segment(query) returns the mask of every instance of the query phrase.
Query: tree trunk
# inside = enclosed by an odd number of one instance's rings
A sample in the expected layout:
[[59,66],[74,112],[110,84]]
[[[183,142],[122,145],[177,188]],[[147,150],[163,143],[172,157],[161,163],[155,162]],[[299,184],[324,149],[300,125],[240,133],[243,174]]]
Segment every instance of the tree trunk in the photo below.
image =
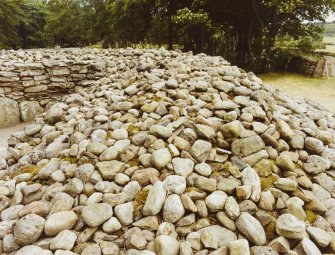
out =
[[169,17],[168,24],[168,48],[169,50],[173,50],[173,43],[172,24],[171,17]]

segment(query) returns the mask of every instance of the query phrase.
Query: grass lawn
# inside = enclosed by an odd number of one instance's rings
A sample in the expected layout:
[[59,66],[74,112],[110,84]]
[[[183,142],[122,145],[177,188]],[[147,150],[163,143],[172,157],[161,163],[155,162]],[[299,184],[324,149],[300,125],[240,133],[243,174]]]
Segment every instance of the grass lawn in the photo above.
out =
[[316,51],[322,52],[326,52],[335,53],[335,24],[324,24],[324,31],[323,42],[326,43],[326,49],[319,49]]
[[333,112],[335,112],[335,82],[334,78],[326,79],[328,78],[312,78],[306,77],[302,75],[286,73],[269,73],[260,75],[264,83],[269,84],[276,88],[278,88],[285,92],[289,95],[311,99],[316,101],[322,104],[328,109]]

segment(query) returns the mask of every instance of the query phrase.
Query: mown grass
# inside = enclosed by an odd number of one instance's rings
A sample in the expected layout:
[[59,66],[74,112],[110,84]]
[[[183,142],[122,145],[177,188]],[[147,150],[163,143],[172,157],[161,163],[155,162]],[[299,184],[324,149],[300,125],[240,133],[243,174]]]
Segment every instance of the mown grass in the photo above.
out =
[[334,77],[330,77],[329,80],[326,77],[322,78],[312,78],[297,74],[287,73],[269,73],[265,74],[259,75],[263,82],[271,85],[282,90],[287,94],[298,97],[302,97],[314,100],[320,103],[326,107],[329,111],[335,112],[335,81]]

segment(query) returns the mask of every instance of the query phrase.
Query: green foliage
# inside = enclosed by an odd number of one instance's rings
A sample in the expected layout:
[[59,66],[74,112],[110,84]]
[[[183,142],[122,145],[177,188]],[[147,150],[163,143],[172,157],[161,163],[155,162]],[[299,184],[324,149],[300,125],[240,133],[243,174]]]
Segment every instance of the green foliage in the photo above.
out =
[[226,57],[234,57],[231,61],[255,71],[271,69],[273,56],[277,55],[282,59],[284,55],[289,56],[294,50],[305,54],[315,49],[315,41],[320,42],[317,37],[322,31],[320,24],[308,24],[302,21],[323,21],[329,12],[335,8],[335,0],[223,0],[219,1],[215,0],[47,0],[0,0],[0,48],[29,48],[59,45],[63,47],[78,46],[100,45],[104,47],[125,47],[135,45],[168,45],[169,49],[174,46],[199,53],[217,54]]
[[2,0],[0,3],[0,48],[27,48],[42,47],[44,46],[43,37],[43,29],[45,24],[44,17],[44,4],[42,0]]
[[22,18],[23,13],[20,7],[21,3],[22,5],[22,0],[2,0],[0,3],[0,48],[6,48],[10,47],[17,48],[20,44],[20,39],[18,34],[16,28]]
[[113,30],[115,34],[114,39],[114,43],[116,39],[122,46],[126,46],[128,42],[134,43],[138,43],[144,40],[150,28],[150,24],[152,19],[151,11],[153,7],[153,1],[147,0],[126,0],[122,1],[115,1],[110,4],[109,8],[111,15],[111,22]]
[[17,26],[17,31],[20,37],[21,41],[21,48],[32,48],[43,47],[45,46],[44,37],[45,15],[45,5],[43,0],[27,0],[22,3],[21,8],[24,14],[22,18]]
[[[193,11],[186,7],[185,8],[178,10],[172,18],[173,23],[177,26],[177,32],[179,43],[183,44],[185,50],[202,51],[205,49],[205,40],[208,43],[223,42],[224,36],[224,31],[222,26],[213,23],[209,16],[209,14],[202,9],[197,11]],[[207,48],[209,47],[207,44]]]
[[91,36],[90,32],[92,31],[91,24],[88,13],[85,8],[82,4],[80,0],[50,0],[47,5],[46,12],[46,17],[45,36],[47,41],[49,45],[76,46],[81,46],[85,44],[90,41]]

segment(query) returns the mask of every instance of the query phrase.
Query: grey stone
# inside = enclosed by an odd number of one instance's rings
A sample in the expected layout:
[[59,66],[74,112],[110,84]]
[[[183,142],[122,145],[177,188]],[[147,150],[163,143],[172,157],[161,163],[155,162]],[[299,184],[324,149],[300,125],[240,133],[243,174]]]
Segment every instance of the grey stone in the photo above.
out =
[[205,247],[206,248],[217,249],[226,245],[230,242],[235,240],[238,238],[237,237],[234,232],[231,231],[225,228],[218,225],[215,225],[207,227],[197,230],[200,235],[201,241]]
[[281,236],[291,239],[298,239],[300,240],[304,238],[306,232],[305,231],[305,223],[301,221],[300,221],[294,216],[290,214],[284,214],[280,216],[279,216],[276,222],[276,232]]
[[82,214],[81,214],[84,221],[88,226],[92,227],[96,227],[102,224],[107,220],[112,217],[113,213],[112,206],[106,203],[101,203],[97,204],[94,204],[87,206],[82,209]]
[[38,238],[42,235],[45,222],[45,219],[35,214],[28,214],[19,220],[16,225],[14,229],[14,234],[15,242],[20,245],[28,245],[33,243],[38,240]]
[[37,115],[41,114],[44,110],[41,106],[37,101],[23,101],[19,103],[20,115],[22,121],[25,122],[33,121]]
[[4,97],[0,97],[0,107],[1,111],[0,120],[0,128],[3,128],[12,126],[16,125],[21,122],[20,121],[20,115],[19,106],[17,102],[11,99]]
[[231,146],[232,153],[237,156],[240,156],[245,157],[252,154],[257,152],[263,149],[265,145],[264,144],[263,140],[258,136],[251,136],[253,137],[249,137],[237,140],[232,143]]
[[266,242],[266,236],[263,227],[259,221],[247,212],[242,212],[236,221],[236,226],[237,228],[248,240],[257,245],[264,245]]

